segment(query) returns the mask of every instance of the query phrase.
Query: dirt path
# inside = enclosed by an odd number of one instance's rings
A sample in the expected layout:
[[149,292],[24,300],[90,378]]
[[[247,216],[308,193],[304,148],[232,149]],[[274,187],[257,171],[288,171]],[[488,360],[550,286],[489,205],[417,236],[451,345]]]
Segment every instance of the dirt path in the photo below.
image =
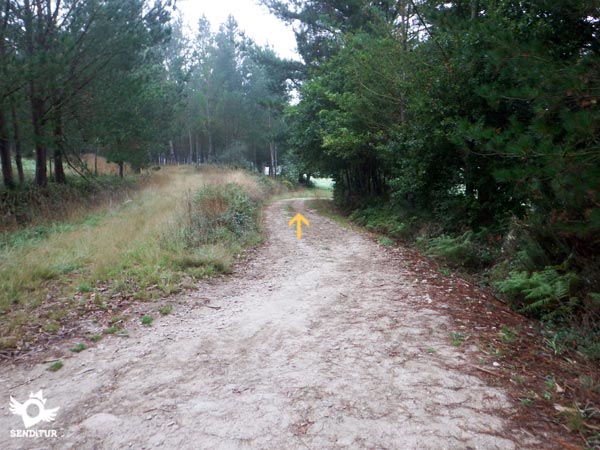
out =
[[[448,319],[430,307],[431,300],[413,274],[371,240],[312,213],[300,199],[272,204],[266,212],[269,241],[243,272],[226,281],[210,282],[175,308],[174,314],[156,320],[151,329],[133,328],[130,338],[109,337],[82,353],[69,357],[60,372],[47,372],[47,364],[3,367],[0,376],[0,448],[113,449],[129,448],[206,449],[505,449],[544,448],[543,437],[534,438],[503,419],[512,406],[504,393],[465,373],[471,357],[450,345]],[[57,429],[57,439],[10,438],[9,430],[24,428],[21,419],[8,410],[9,395],[22,402],[42,388],[49,408],[60,407],[56,420],[31,429]],[[292,209],[303,212],[312,223],[299,242],[287,225]],[[211,308],[199,305],[209,298]]]

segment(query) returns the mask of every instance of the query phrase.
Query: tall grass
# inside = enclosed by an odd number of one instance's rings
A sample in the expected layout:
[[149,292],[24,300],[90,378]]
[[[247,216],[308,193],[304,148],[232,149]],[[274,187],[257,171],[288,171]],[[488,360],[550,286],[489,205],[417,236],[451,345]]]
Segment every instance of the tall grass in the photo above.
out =
[[22,337],[22,324],[35,319],[43,326],[49,322],[58,323],[73,309],[92,299],[98,305],[108,306],[115,295],[145,300],[173,292],[183,280],[229,271],[242,247],[259,241],[260,202],[272,187],[243,171],[235,171],[212,167],[199,171],[189,168],[167,168],[155,173],[144,188],[127,199],[83,220],[44,228],[41,234],[21,232],[5,235],[0,251],[0,337],[11,337],[0,346],[13,346],[16,337]]
[[0,232],[13,231],[21,228],[33,226],[45,226],[52,223],[79,219],[92,209],[102,207],[117,202],[142,186],[147,177],[128,177],[121,179],[115,176],[102,175],[85,180],[78,175],[69,175],[65,184],[50,183],[48,186],[40,188],[30,182],[9,190],[0,187]]

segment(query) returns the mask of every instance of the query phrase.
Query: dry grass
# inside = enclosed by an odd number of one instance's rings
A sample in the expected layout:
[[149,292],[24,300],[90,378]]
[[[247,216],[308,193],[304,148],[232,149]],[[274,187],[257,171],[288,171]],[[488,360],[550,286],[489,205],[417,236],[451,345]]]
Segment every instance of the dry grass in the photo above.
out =
[[[62,305],[81,302],[82,298],[89,298],[91,291],[96,302],[110,301],[110,294],[118,293],[146,300],[153,294],[145,288],[155,285],[159,287],[158,295],[173,292],[173,284],[179,283],[184,275],[201,276],[227,271],[235,258],[226,243],[209,245],[186,253],[177,238],[194,193],[205,187],[233,183],[243,186],[244,191],[257,199],[264,195],[264,189],[255,178],[244,172],[212,167],[197,171],[190,167],[168,167],[153,174],[146,187],[120,203],[108,207],[91,221],[83,221],[73,226],[59,227],[45,238],[6,246],[0,251],[0,338],[19,337],[19,330],[25,319],[30,320],[33,310],[46,310],[55,302]],[[59,323],[67,313],[60,314],[55,312],[50,315],[45,313],[39,324]],[[98,286],[104,286],[102,291],[94,292]],[[167,240],[175,245],[164,245]]]
[[[87,153],[80,156],[81,161],[82,161],[90,172],[94,172],[95,167],[99,174],[119,175],[119,168],[118,164],[114,163],[108,162],[105,157],[99,155],[97,156],[91,153]],[[124,163],[123,169],[125,175],[129,175],[133,173],[130,164]]]
[[42,189],[30,184],[22,186],[15,190],[7,191],[0,188],[0,233],[10,232],[33,226],[45,226],[57,222],[74,221],[80,219],[94,210],[120,203],[125,198],[143,186],[150,176],[120,178],[104,175],[93,179],[92,183],[88,183],[75,175],[68,177],[68,184],[59,184],[51,183]]

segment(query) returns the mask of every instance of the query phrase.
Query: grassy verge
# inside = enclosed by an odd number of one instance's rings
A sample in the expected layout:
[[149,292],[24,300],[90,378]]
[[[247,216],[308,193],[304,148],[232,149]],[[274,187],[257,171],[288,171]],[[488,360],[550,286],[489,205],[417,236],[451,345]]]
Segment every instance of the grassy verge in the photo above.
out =
[[316,211],[321,215],[330,219],[342,227],[349,228],[353,226],[351,222],[348,218],[335,208],[335,204],[331,198],[318,198],[320,199],[311,200],[306,203],[308,207]]
[[449,232],[430,221],[413,217],[405,217],[384,204],[355,210],[348,216],[349,220],[372,231],[414,247],[437,261],[443,273],[456,272],[488,289],[504,301],[513,309],[530,317],[540,320],[550,340],[560,342],[565,352],[572,351],[582,352],[590,361],[600,361],[600,294],[591,292],[581,294],[585,276],[592,280],[597,270],[592,268],[576,273],[561,266],[544,266],[544,255],[542,249],[532,240],[511,232],[507,234],[500,229],[481,228],[477,230],[460,230]]
[[39,330],[52,334],[58,332],[82,315],[99,310],[111,310],[119,301],[150,300],[165,296],[189,286],[195,279],[229,271],[241,254],[242,248],[261,241],[260,218],[262,201],[277,189],[277,185],[242,172],[212,167],[198,172],[192,168],[168,168],[153,175],[144,188],[128,199],[78,221],[27,229],[4,235],[0,244],[0,350],[26,346]]
[[295,198],[312,198],[327,201],[331,200],[333,192],[331,189],[313,187],[307,188],[303,187],[299,187],[294,189],[281,192],[271,198],[271,201],[275,201],[279,200]]
[[50,183],[45,187],[41,188],[29,183],[22,185],[10,190],[0,188],[0,232],[4,233],[14,231],[28,227],[44,228],[53,223],[70,221],[74,222],[80,220],[92,210],[97,209],[117,203],[131,195],[149,180],[149,176],[126,177],[122,179],[116,176],[108,175],[99,175],[86,180],[77,175],[69,175],[65,184]]

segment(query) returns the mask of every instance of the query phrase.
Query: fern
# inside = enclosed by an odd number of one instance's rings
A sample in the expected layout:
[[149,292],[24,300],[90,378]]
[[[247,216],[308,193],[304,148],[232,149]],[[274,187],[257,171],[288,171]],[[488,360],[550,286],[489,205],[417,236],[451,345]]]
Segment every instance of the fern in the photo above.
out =
[[477,264],[478,260],[477,248],[473,242],[473,231],[466,231],[463,235],[456,237],[452,237],[447,235],[443,235],[430,239],[428,243],[427,254],[431,256],[445,260],[448,263],[455,266],[471,267]]
[[516,271],[510,272],[509,277],[505,280],[494,283],[495,287],[501,292],[508,295],[510,301],[518,305],[522,311],[528,313],[548,319],[562,317],[571,314],[580,303],[580,299],[571,295],[577,280],[576,276],[571,273],[560,274],[554,267],[546,267],[544,270],[532,273]]

